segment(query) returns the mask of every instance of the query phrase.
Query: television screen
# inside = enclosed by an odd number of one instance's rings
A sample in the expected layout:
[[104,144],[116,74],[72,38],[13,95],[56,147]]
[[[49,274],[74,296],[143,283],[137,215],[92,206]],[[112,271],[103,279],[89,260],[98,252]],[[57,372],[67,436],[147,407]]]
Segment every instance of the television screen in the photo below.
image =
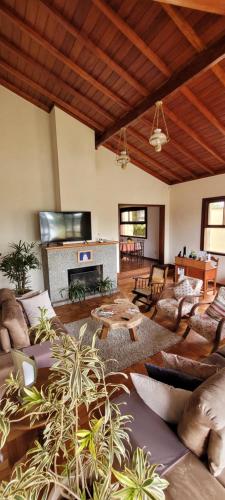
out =
[[92,236],[91,227],[91,212],[40,212],[40,225],[41,239],[42,243],[58,242],[71,241],[80,241],[91,240]]

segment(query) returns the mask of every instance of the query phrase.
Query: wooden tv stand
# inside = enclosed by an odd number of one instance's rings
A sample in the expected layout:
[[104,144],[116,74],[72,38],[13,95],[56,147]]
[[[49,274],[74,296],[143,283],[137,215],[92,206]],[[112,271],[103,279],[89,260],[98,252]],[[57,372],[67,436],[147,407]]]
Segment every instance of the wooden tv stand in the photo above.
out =
[[[213,282],[213,292],[216,293],[216,284],[218,264],[214,267],[212,261],[202,261],[184,257],[175,257],[175,281],[178,281],[178,268],[184,268],[184,272],[185,276],[202,279],[203,281],[203,286],[204,300],[208,299],[207,298],[207,294],[209,290],[208,286],[208,282],[211,281]],[[213,263],[216,264],[216,262]]]

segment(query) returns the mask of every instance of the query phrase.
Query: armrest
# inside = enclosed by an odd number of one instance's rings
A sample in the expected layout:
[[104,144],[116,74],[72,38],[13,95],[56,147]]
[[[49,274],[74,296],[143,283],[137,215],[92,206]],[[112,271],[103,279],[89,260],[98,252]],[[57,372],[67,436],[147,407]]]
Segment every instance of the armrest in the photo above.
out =
[[225,324],[225,317],[223,317],[218,323],[217,329],[216,332],[215,340],[215,344],[218,346],[221,339],[221,335],[223,328],[223,327]]
[[[182,298],[179,304],[178,311],[178,316],[180,315],[181,317],[182,313],[182,308],[185,301],[190,298],[201,298],[202,295],[198,295],[192,294],[194,295],[187,295]],[[199,302],[193,306],[190,313],[192,316],[192,311],[196,311],[194,310],[203,302],[199,303]]]
[[[195,314],[195,310],[196,312],[197,308],[203,305],[210,305],[211,303],[211,301],[203,301],[201,302],[196,303],[198,304],[194,304],[190,312],[190,316],[196,315]],[[202,295],[198,296],[201,297],[202,297]]]
[[137,288],[142,288],[146,287],[149,279],[149,277],[139,276],[131,278],[135,280],[134,288],[136,289]]

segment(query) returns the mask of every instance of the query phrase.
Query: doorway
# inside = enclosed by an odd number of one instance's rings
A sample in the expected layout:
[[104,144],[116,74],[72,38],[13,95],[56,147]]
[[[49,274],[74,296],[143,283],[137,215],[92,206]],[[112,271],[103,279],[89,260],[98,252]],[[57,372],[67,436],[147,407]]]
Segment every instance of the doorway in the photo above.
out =
[[147,205],[139,204],[135,205],[127,204],[119,204],[118,209],[118,228],[120,247],[120,273],[130,273],[131,271],[148,269],[152,263],[157,263],[164,264],[165,225],[165,205]]

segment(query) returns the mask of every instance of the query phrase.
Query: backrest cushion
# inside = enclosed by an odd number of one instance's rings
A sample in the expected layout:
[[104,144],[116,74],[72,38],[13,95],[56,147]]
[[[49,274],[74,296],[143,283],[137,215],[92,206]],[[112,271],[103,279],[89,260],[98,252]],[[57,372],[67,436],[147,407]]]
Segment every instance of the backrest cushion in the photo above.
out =
[[162,269],[158,267],[154,267],[153,270],[151,280],[153,282],[163,283],[165,279],[165,273],[164,269]]
[[169,353],[162,351],[161,354],[163,359],[163,363],[164,367],[172,369],[191,375],[192,377],[196,377],[205,380],[219,371],[220,367],[200,362],[190,359],[174,354]]
[[48,291],[44,291],[44,292],[29,298],[21,299],[20,300],[25,311],[27,315],[31,327],[34,327],[38,325],[40,316],[40,308],[45,308],[47,311],[47,318],[50,319],[57,315],[56,314],[51,304],[51,302],[49,296]]
[[206,312],[208,315],[214,319],[218,320],[218,321],[224,317],[225,317],[225,287],[221,287],[217,295],[214,299],[213,301],[207,309]]
[[30,341],[29,337],[28,330],[24,317],[21,306],[19,305],[15,299],[11,300],[7,300],[3,302],[2,307],[2,325],[8,330],[12,343],[15,348],[21,348],[30,345]]
[[185,445],[198,456],[202,456],[207,451],[208,439],[211,428],[212,430],[219,431],[225,427],[225,389],[225,367],[218,372],[203,382],[192,394],[185,406],[184,411],[178,426],[178,434]]
[[185,296],[190,295],[194,295],[194,291],[188,279],[185,279],[180,282],[174,287],[174,293],[175,297],[178,301],[184,297]]
[[149,377],[167,384],[177,388],[181,388],[185,390],[192,391],[198,387],[203,381],[201,378],[194,377],[190,375],[177,370],[166,368],[161,367],[151,364],[145,364]]
[[0,306],[0,348],[5,352],[10,352],[11,350],[11,344],[9,334],[7,328],[2,325],[2,309]]

